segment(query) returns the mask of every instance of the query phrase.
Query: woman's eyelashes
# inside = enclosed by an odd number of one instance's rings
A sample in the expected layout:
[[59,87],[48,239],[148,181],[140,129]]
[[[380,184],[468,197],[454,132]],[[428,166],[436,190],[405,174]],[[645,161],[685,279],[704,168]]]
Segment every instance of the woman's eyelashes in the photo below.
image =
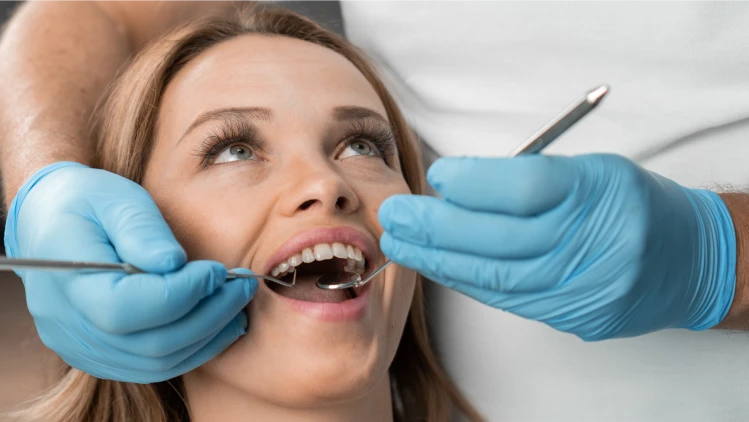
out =
[[350,124],[344,137],[341,143],[345,146],[337,155],[338,160],[356,156],[362,156],[381,157],[387,164],[387,157],[392,156],[397,154],[397,147],[395,138],[389,126],[378,121],[373,121],[369,119],[355,121]]
[[[204,140],[195,153],[202,161],[201,167],[243,161],[255,161],[262,160],[258,153],[262,153],[264,143],[261,139],[257,129],[248,122],[238,121],[224,123],[212,131]],[[346,129],[344,135],[335,148],[335,159],[342,160],[353,157],[376,157],[388,164],[388,157],[397,155],[397,147],[394,135],[388,125],[377,122],[369,122],[365,120],[352,122]]]
[[195,155],[202,159],[201,167],[207,167],[214,164],[221,164],[239,161],[258,160],[257,153],[263,149],[263,142],[260,138],[257,129],[247,122],[239,120],[222,122],[222,124],[210,132],[197,149]]

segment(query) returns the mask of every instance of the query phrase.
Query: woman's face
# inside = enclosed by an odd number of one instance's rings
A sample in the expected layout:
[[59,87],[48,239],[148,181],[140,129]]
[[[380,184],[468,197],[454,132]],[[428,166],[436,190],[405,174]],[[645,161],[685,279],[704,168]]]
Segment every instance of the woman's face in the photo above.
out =
[[382,231],[377,220],[377,209],[384,199],[394,194],[410,192],[399,167],[396,144],[382,102],[362,74],[343,57],[325,48],[291,38],[247,35],[217,45],[190,62],[171,80],[161,102],[155,146],[143,181],[191,259],[219,260],[229,268],[246,267],[259,274],[281,274],[298,264],[297,287],[285,288],[260,282],[260,289],[248,306],[249,332],[219,357],[185,377],[189,392],[209,386],[234,390],[283,405],[303,406],[357,399],[379,389],[389,389],[387,371],[401,337],[414,290],[416,274],[393,264],[350,299],[343,291],[322,291],[313,285],[318,276],[345,268],[368,272],[385,262],[377,244]]

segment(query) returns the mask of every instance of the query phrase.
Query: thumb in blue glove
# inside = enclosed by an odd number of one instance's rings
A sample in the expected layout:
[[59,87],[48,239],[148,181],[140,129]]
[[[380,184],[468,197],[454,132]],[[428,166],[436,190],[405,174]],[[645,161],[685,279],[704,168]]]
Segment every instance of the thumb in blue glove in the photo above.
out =
[[378,214],[385,233],[381,238],[381,248],[388,257],[442,284],[492,306],[545,323],[558,330],[573,333],[587,341],[639,335],[666,328],[708,329],[723,320],[732,302],[735,285],[736,249],[733,222],[720,196],[708,191],[687,189],[667,179],[650,173],[621,157],[610,155],[590,155],[574,157],[527,156],[508,159],[447,158],[437,161],[428,172],[429,183],[444,197],[395,196],[384,202]]
[[6,225],[5,241],[7,254],[12,257],[131,263],[149,273],[130,275],[112,272],[49,272],[33,270],[18,271],[24,282],[28,306],[42,341],[71,366],[100,378],[139,383],[148,383],[167,380],[197,367],[219,354],[246,332],[247,320],[243,310],[258,288],[255,279],[226,280],[226,268],[218,262],[206,261],[186,262],[186,254],[174,237],[149,194],[138,184],[112,173],[69,162],[60,162],[45,167],[33,175],[20,189],[10,208]]

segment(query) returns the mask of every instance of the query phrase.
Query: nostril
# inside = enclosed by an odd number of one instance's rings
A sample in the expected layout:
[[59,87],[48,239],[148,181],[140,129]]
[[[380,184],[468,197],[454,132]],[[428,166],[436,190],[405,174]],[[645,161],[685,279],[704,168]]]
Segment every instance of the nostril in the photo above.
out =
[[[305,201],[298,206],[297,211],[305,211],[309,210],[315,206],[315,204],[324,205],[328,206],[331,202],[323,201],[316,199],[311,199]],[[353,204],[351,200],[344,196],[339,196],[335,202],[335,209],[341,211],[349,211]]]
[[306,201],[300,205],[299,209],[304,211],[305,210],[309,209],[314,203],[316,201],[312,200],[307,200],[309,201]]

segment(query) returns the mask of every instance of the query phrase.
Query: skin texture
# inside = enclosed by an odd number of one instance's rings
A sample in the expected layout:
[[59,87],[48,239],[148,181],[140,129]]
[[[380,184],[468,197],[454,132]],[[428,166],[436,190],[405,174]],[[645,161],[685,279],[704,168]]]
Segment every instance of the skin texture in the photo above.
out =
[[[334,52],[306,42],[280,37],[246,35],[217,45],[186,65],[167,86],[161,107],[155,144],[143,185],[150,192],[191,259],[214,259],[230,267],[245,267],[264,274],[271,255],[294,235],[308,228],[347,226],[363,232],[373,243],[377,262],[384,260],[377,245],[382,232],[377,219],[377,207],[390,195],[410,192],[395,158],[359,154],[345,143],[348,125],[332,117],[335,107],[356,106],[369,109],[386,119],[385,109],[372,87],[353,65]],[[249,303],[249,333],[216,359],[184,376],[188,397],[195,420],[246,420],[249,414],[255,420],[387,420],[391,418],[390,388],[387,372],[400,339],[411,302],[416,273],[391,265],[371,283],[366,314],[357,321],[326,322],[290,309],[280,296],[262,282],[255,298]],[[272,114],[268,119],[253,114],[239,118],[253,123],[264,144],[256,159],[206,164],[198,151],[227,117],[206,121],[183,135],[201,113],[229,107],[266,107]]]
[[749,331],[749,195],[737,193],[726,193],[720,195],[728,209],[735,227],[737,247],[737,283],[733,301],[728,313],[720,324],[715,328],[722,329]]

